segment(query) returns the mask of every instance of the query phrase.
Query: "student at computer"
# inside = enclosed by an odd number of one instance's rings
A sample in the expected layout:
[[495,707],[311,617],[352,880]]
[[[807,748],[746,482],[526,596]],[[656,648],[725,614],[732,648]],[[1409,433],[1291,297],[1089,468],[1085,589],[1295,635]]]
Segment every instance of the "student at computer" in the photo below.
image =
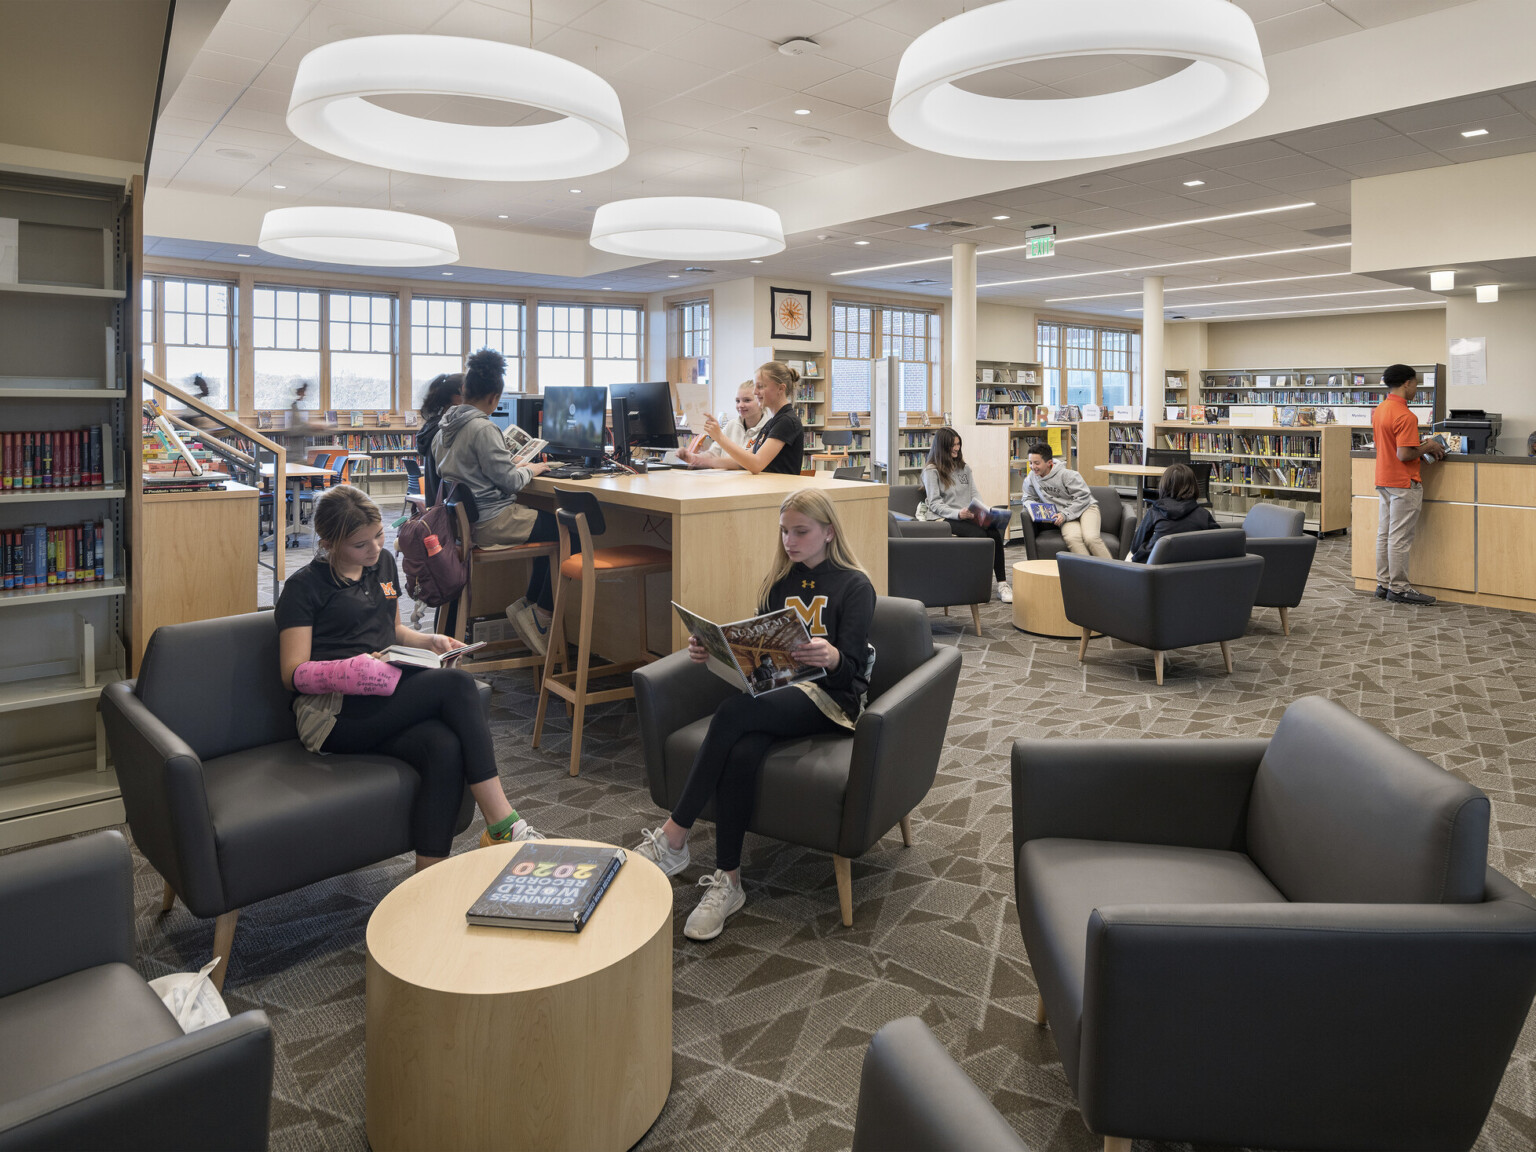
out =
[[1012,591],[1004,563],[1004,543],[1001,528],[995,524],[984,528],[977,524],[971,505],[978,497],[970,468],[963,459],[962,439],[954,429],[946,426],[935,432],[920,479],[924,492],[924,502],[931,516],[947,521],[953,535],[973,538],[986,537],[992,540],[994,547],[994,595],[1007,604],[1012,601]]
[[439,475],[432,445],[440,429],[441,420],[446,411],[462,402],[463,374],[438,374],[429,384],[420,409],[422,425],[416,436],[417,451],[423,461],[423,494],[428,505],[435,503],[438,495]]
[[378,752],[405,760],[421,777],[410,821],[418,871],[448,856],[466,782],[487,823],[481,846],[496,841],[542,839],[514,810],[501,787],[491,735],[473,678],[461,669],[396,668],[376,656],[394,643],[445,653],[462,645],[449,636],[413,631],[398,619],[400,581],[376,504],[356,488],[345,485],[327,490],[315,503],[314,526],[321,545],[317,557],[287,580],[275,609],[282,683],[298,693],[293,703],[300,740],[312,752],[356,754]]
[[1146,563],[1158,540],[1168,535],[1186,532],[1220,528],[1210,511],[1198,504],[1199,488],[1194,472],[1187,464],[1177,463],[1166,468],[1159,480],[1157,499],[1147,505],[1145,514],[1139,523],[1132,545],[1130,560],[1137,563]]
[[[778,554],[759,591],[759,613],[792,607],[806,624],[812,639],[793,653],[799,662],[826,669],[825,678],[789,685],[756,697],[744,693],[728,698],[716,709],[676,806],[663,826],[645,830],[638,851],[672,876],[689,866],[688,832],[706,804],[713,800],[716,816],[716,870],[699,881],[707,890],[685,923],[684,934],[694,940],[712,940],[746,901],[740,878],[741,851],[754,804],[757,776],[770,745],[781,738],[843,732],[850,737],[868,687],[872,651],[867,639],[877,598],[872,583],[849,548],[833,503],[814,488],[793,492],[780,506]],[[707,654],[696,638],[690,637],[688,652],[695,664],[707,661]]]
[[[757,398],[754,381],[745,381],[738,388],[735,401],[737,415],[722,427],[723,439],[745,448],[762,430],[770,417]],[[712,457],[709,463],[700,462],[695,466],[728,469],[738,469],[742,466],[726,455],[725,451],[718,442],[713,442],[700,455]]]
[[[503,394],[505,359],[499,352],[485,347],[470,356],[462,385],[462,402],[444,412],[433,446],[438,471],[445,481],[467,484],[474,498],[478,515],[472,529],[474,545],[486,547],[558,540],[556,520],[551,512],[533,509],[517,501],[517,494],[535,477],[549,469],[543,462],[515,466],[501,430],[490,419]],[[530,651],[545,654],[553,601],[549,562],[543,557],[533,560],[525,596],[507,608],[507,616]]]
[[678,453],[686,462],[705,467],[726,468],[735,467],[757,474],[766,473],[800,475],[804,449],[804,428],[789,397],[800,378],[799,372],[778,361],[770,361],[758,368],[753,379],[756,398],[769,417],[746,445],[731,441],[713,413],[705,416],[704,429],[724,454],[720,457],[699,453]]

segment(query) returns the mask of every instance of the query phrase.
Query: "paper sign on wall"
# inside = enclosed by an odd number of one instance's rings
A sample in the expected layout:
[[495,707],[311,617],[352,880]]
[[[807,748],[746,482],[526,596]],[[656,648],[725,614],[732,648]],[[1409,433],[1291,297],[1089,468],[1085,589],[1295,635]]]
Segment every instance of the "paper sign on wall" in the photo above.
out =
[[1449,348],[1449,384],[1455,388],[1480,387],[1487,384],[1486,354],[1486,337],[1464,337],[1451,341]]

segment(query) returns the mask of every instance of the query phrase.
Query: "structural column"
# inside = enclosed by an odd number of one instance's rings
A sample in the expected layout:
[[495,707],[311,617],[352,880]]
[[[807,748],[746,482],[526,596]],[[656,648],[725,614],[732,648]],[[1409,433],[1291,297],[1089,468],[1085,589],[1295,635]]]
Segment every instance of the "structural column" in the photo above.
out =
[[976,290],[977,282],[976,260],[977,246],[974,242],[956,242],[952,247],[952,287],[951,291],[949,361],[950,406],[953,424],[964,438],[975,425],[974,387],[976,354],[977,310]]
[[1163,387],[1165,379],[1164,333],[1164,277],[1150,275],[1143,280],[1143,306],[1142,363],[1141,367],[1143,422],[1142,438],[1144,447],[1143,463],[1146,459],[1145,451],[1156,446],[1155,425],[1162,412]]

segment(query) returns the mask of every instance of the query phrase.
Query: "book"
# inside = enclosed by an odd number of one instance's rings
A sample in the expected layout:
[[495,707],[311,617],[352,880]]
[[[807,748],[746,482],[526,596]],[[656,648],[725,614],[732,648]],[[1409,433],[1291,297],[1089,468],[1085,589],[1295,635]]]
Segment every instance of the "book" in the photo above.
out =
[[978,498],[974,499],[968,507],[973,516],[973,522],[983,529],[994,527],[1005,530],[1011,518],[1011,510],[1004,507],[992,507],[987,505]]
[[547,447],[548,441],[533,436],[516,424],[509,424],[504,433],[504,440],[509,451],[513,455],[514,466],[522,466],[532,461]]
[[465,913],[469,925],[581,932],[628,855],[622,848],[548,844],[531,841],[521,843],[512,859],[500,874]]
[[690,634],[697,638],[708,654],[707,667],[717,675],[739,689],[755,696],[794,684],[824,677],[825,670],[800,663],[791,654],[793,649],[809,642],[810,637],[801,618],[793,609],[787,608],[729,624],[718,625],[673,602],[673,606]]
[[1205,406],[1201,405],[1192,405],[1189,409],[1189,418],[1192,423],[1206,423]]
[[486,643],[482,641],[459,648],[445,654],[439,654],[428,649],[402,645],[392,645],[382,651],[387,663],[402,667],[440,668],[449,666],[466,655],[485,647]]
[[1053,523],[1055,517],[1059,514],[1056,506],[1048,502],[1032,501],[1025,501],[1022,508],[1034,523]]

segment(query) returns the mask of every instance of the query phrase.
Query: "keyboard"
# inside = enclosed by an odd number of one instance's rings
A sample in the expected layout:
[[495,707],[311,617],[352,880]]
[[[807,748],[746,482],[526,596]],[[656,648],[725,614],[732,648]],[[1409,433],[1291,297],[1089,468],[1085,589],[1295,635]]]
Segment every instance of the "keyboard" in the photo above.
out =
[[559,465],[549,469],[544,475],[554,479],[584,479],[589,478],[594,474],[591,469],[573,465]]

